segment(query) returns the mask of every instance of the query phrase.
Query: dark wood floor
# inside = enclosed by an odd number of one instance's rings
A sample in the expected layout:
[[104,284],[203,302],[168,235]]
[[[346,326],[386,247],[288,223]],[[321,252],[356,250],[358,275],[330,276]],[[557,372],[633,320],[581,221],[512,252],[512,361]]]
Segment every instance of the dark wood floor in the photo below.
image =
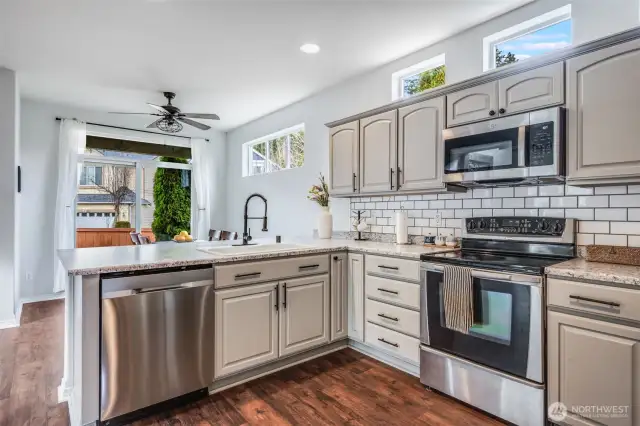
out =
[[[387,366],[350,349],[346,349],[228,390],[178,409],[136,422],[136,426],[163,425],[439,425],[497,425],[501,423],[450,399],[424,389],[418,379]],[[57,404],[57,387],[61,381],[63,350],[63,301],[55,301],[25,305],[21,328],[0,330],[0,426],[29,425],[68,425],[68,410],[66,404]]]

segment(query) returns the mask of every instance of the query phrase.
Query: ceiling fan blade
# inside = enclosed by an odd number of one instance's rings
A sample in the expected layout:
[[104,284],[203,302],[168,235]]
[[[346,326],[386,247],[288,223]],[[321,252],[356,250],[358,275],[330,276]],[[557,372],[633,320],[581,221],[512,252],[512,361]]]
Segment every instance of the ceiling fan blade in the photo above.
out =
[[182,117],[194,118],[205,119],[216,120],[220,120],[219,116],[215,114],[195,113],[180,113],[179,115]]
[[139,113],[121,112],[108,112],[111,114],[131,115],[148,115],[161,116],[165,114],[146,113]]
[[201,130],[207,130],[211,129],[211,127],[207,125],[191,120],[187,118],[177,117],[177,120],[189,125],[193,126]]
[[157,120],[153,122],[146,127],[150,129],[153,128],[157,128],[157,123],[161,120]]
[[154,105],[156,104],[147,103],[147,105],[155,109],[164,114],[167,114],[171,112],[167,111],[163,106]]

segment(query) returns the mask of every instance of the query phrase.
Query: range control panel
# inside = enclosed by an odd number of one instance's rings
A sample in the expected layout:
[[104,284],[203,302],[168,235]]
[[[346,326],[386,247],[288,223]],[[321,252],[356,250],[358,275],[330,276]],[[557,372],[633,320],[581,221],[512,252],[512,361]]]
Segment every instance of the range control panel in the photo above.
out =
[[466,230],[468,234],[489,234],[520,235],[557,236],[562,236],[566,227],[566,219],[560,218],[520,217],[479,217],[475,218],[466,218]]

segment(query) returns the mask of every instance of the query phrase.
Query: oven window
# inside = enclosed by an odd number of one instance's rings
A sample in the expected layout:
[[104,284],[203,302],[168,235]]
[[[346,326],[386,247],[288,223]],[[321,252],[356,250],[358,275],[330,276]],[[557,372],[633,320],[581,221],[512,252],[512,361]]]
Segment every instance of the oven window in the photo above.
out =
[[518,167],[518,146],[517,142],[518,128],[505,130],[445,140],[445,173],[471,172],[502,169]]
[[480,293],[481,307],[481,321],[476,321],[469,331],[470,335],[494,342],[505,345],[511,344],[512,302],[512,295],[507,293],[502,293],[482,290]]

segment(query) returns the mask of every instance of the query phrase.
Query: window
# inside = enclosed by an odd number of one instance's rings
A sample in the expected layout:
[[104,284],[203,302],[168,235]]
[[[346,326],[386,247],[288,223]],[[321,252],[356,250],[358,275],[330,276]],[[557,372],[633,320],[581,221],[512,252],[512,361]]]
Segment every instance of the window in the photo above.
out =
[[445,55],[442,54],[435,57],[419,63],[399,71],[392,74],[392,100],[398,99],[414,95],[445,84]]
[[289,169],[301,167],[304,163],[304,123],[278,132],[244,144],[243,147],[243,176],[249,176],[258,175]]
[[484,38],[484,54],[483,67],[485,71],[513,63],[571,45],[572,39],[571,5],[567,5]]
[[95,185],[97,186],[102,185],[102,166],[83,166],[83,167],[80,179],[80,185],[88,186],[91,185]]

